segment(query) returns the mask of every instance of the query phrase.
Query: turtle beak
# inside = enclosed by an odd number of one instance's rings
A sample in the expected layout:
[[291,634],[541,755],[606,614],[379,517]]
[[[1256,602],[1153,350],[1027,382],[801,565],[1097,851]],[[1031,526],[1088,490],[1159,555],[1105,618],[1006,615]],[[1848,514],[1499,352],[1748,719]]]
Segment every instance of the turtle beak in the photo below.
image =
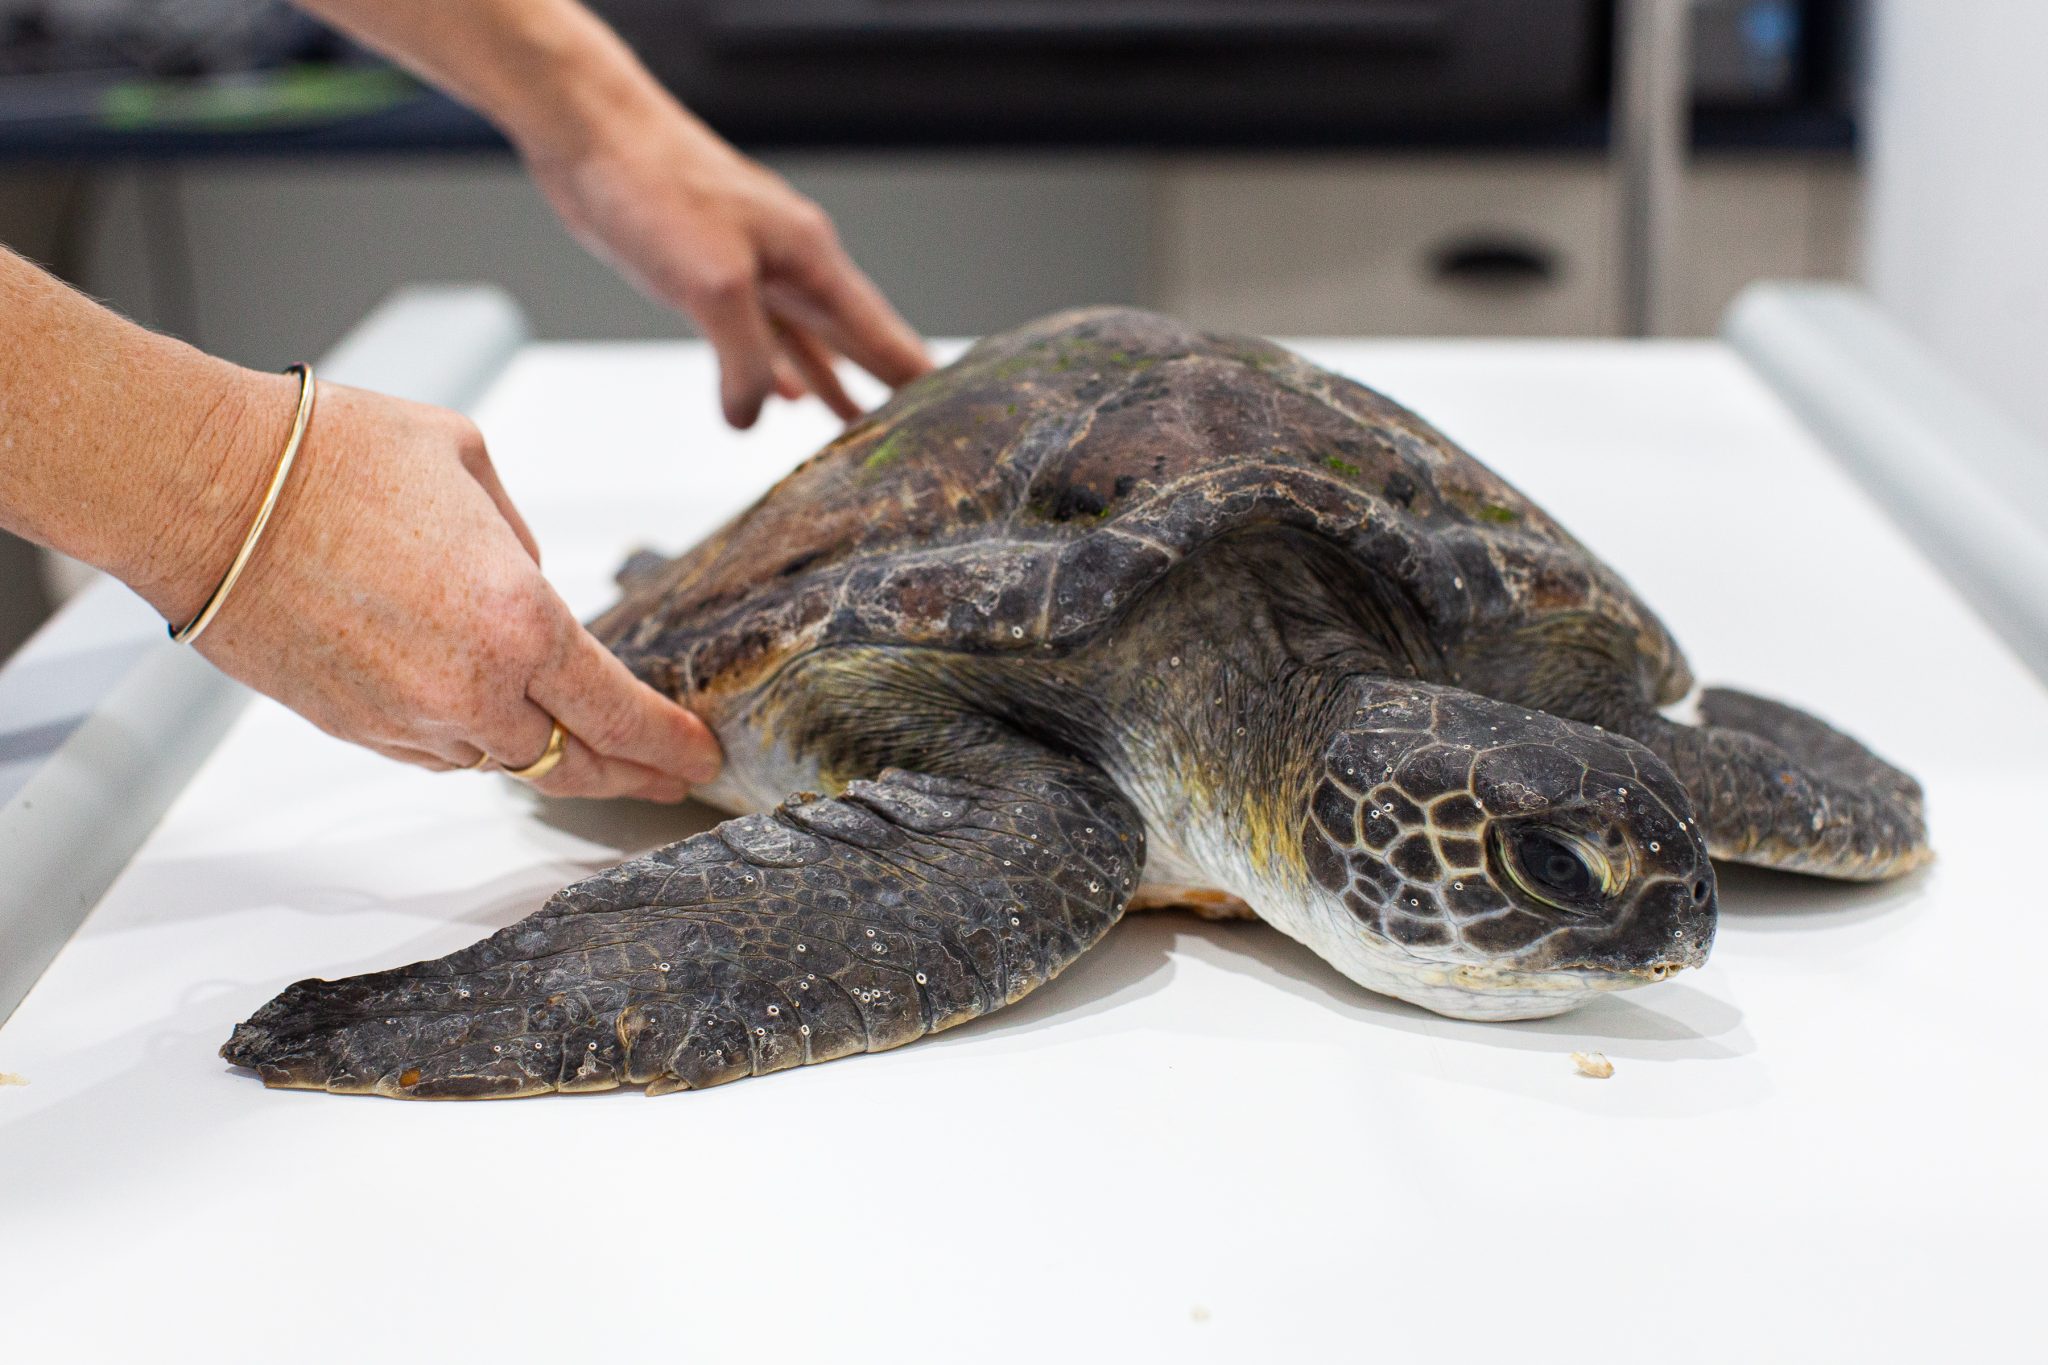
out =
[[1635,978],[1630,984],[1662,981],[1685,969],[1703,966],[1710,953],[1717,925],[1717,897],[1711,867],[1703,860],[1694,878],[1677,881],[1661,881],[1643,892],[1618,934],[1602,942],[1587,944],[1581,952],[1567,956],[1557,964],[1563,968]]

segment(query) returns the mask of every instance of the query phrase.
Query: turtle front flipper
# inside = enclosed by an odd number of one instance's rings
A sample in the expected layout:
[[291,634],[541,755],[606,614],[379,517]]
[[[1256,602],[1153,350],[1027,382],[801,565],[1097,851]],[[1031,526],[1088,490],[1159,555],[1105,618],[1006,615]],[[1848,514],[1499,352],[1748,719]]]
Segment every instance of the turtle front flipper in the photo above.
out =
[[1095,770],[1020,743],[995,757],[987,783],[890,770],[831,799],[795,797],[771,814],[743,817],[565,888],[535,914],[446,959],[338,981],[294,984],[236,1029],[221,1055],[279,1086],[416,1098],[484,1098],[609,1089],[630,1082],[659,1094],[900,1045],[1014,1002],[1064,968],[1120,918],[1143,864],[1143,828],[1135,809]]
[[1797,708],[1734,690],[1713,688],[1701,693],[1699,726],[1682,725],[1651,714],[1629,730],[1668,761],[1698,803],[1713,857],[1858,882],[1884,880],[1905,874],[1930,860],[1920,784],[1850,737]]

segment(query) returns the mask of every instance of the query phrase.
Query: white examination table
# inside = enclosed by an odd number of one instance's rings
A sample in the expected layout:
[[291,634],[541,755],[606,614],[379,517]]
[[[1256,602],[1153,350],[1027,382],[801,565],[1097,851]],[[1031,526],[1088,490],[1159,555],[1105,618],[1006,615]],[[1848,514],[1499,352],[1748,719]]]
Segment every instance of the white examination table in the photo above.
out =
[[[146,676],[44,728],[50,760],[0,794],[0,947],[25,995],[0,1034],[0,1144],[0,1359],[865,1361],[1994,1360],[2039,1352],[2048,1209],[2048,995],[2037,965],[2048,942],[2048,692],[2021,660],[2035,648],[1952,534],[1916,527],[1944,577],[1814,433],[1840,430],[1737,329],[1741,343],[1310,342],[1301,349],[1413,406],[1534,497],[1619,570],[1672,626],[1699,674],[1810,706],[1925,780],[1939,862],[1900,884],[1864,888],[1727,869],[1718,944],[1707,968],[1537,1024],[1455,1023],[1367,993],[1265,926],[1139,915],[1022,1006],[903,1050],[651,1101],[635,1091],[511,1103],[415,1104],[268,1090],[214,1056],[232,1026],[289,981],[398,965],[465,946],[589,871],[702,826],[702,811],[540,802],[502,778],[418,773],[332,741],[284,710],[132,641],[152,624],[106,597],[94,608]],[[507,315],[481,304],[484,367],[471,377],[394,372],[390,349],[461,350],[434,322],[451,297],[420,296],[382,315],[339,372],[467,397],[572,606],[594,613],[629,550],[690,543],[831,434],[822,411],[779,409],[744,437],[717,420],[710,357],[699,344],[510,344]],[[23,657],[47,679],[119,655],[90,631]],[[160,788],[169,808],[145,840],[122,801]],[[1611,1080],[1577,1076],[1567,1054],[1584,1048],[1613,1060]],[[107,874],[53,853],[84,834]],[[212,747],[157,742],[182,714]]]

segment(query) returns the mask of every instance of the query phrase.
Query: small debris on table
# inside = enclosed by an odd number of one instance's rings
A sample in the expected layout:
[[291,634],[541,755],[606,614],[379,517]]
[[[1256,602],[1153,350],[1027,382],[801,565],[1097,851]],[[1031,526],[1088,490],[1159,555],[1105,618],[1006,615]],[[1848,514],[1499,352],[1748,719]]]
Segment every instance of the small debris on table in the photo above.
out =
[[1598,1079],[1609,1079],[1614,1073],[1614,1066],[1602,1053],[1594,1052],[1576,1051],[1570,1054],[1570,1058],[1580,1075]]
[[1192,1321],[1196,1323],[1204,1323],[1210,1320],[1210,1312],[1206,1306],[1197,1305],[1192,1308],[1190,1316]]
[[15,1086],[25,1086],[29,1083],[25,1078],[12,1073],[0,1072],[0,1087]]

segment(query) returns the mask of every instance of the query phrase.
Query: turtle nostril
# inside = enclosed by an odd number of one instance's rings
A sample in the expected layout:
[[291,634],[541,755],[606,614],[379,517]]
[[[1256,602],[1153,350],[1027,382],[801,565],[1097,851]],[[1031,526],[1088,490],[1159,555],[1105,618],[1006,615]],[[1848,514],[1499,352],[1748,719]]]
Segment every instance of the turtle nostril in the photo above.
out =
[[1709,887],[1706,878],[1700,878],[1694,882],[1691,889],[1693,900],[1697,903],[1703,903],[1707,898]]

